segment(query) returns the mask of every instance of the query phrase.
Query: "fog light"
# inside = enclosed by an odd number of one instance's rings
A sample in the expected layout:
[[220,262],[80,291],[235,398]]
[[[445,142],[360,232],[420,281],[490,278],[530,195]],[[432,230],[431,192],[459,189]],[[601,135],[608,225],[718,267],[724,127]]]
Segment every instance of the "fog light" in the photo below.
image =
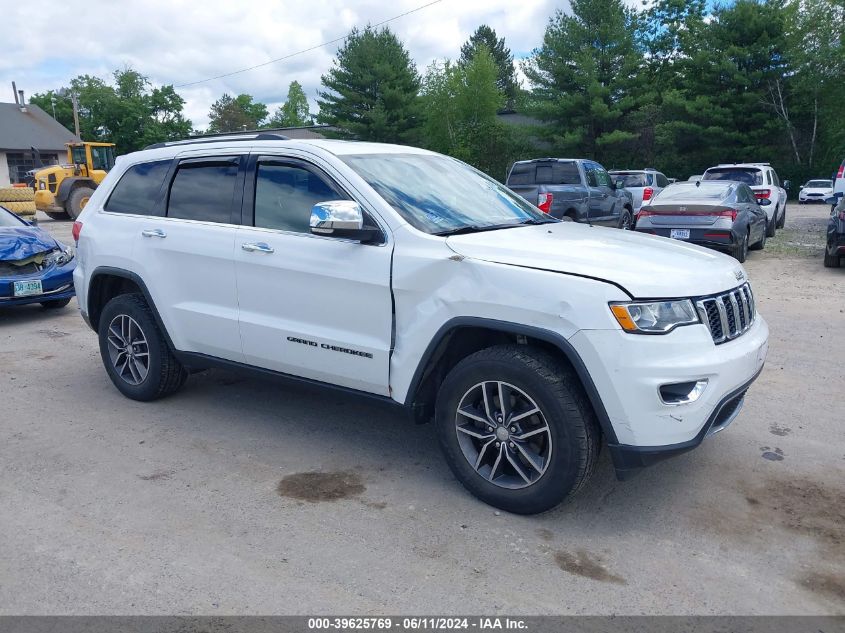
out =
[[659,391],[661,401],[665,404],[670,405],[675,405],[688,404],[697,401],[704,392],[708,383],[708,379],[700,379],[702,380],[667,384],[660,386]]

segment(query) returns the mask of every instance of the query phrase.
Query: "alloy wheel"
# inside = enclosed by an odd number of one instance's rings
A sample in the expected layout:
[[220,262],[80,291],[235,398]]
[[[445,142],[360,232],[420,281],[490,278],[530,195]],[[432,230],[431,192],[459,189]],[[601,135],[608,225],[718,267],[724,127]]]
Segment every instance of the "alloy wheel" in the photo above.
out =
[[552,438],[550,428],[541,410],[531,397],[514,385],[500,381],[485,381],[470,388],[459,401],[455,419],[456,431],[460,448],[467,461],[480,476],[499,487],[510,489],[525,488],[537,482],[544,474],[550,462],[552,450]]
[[149,345],[142,329],[133,318],[125,314],[120,314],[114,317],[108,327],[108,353],[114,369],[119,377],[130,385],[138,385],[144,382],[149,372]]

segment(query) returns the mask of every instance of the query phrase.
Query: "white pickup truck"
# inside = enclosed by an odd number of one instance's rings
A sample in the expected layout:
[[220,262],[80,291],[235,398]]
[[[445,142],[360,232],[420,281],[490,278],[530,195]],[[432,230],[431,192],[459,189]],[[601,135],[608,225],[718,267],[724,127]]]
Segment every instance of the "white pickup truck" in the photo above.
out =
[[73,228],[79,256],[74,276],[81,314],[97,334],[105,371],[122,394],[137,400],[154,400],[178,390],[191,372],[214,366],[248,370],[339,388],[404,407],[419,421],[431,421],[450,468],[465,487],[484,501],[514,513],[535,513],[551,508],[582,487],[595,467],[600,446],[607,445],[620,478],[662,458],[690,450],[735,419],[747,389],[761,371],[767,351],[768,327],[759,314],[743,267],[727,256],[680,242],[552,219],[500,184],[457,160],[415,148],[355,142],[286,140],[267,133],[168,143],[123,157],[98,188]]

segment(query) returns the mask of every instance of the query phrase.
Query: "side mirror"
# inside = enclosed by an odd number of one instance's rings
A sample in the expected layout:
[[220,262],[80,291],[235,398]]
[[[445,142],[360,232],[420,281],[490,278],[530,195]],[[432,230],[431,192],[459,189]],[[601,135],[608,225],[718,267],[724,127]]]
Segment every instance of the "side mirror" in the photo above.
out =
[[757,201],[759,205],[763,207],[768,206],[772,204],[772,201],[768,199],[764,198],[762,198]]
[[791,181],[789,180],[784,180],[782,184],[784,189],[789,189],[791,186]]
[[310,229],[312,234],[355,240],[366,242],[372,241],[380,237],[380,230],[364,227],[363,211],[357,202],[348,200],[335,200],[318,203],[312,207],[310,219]]
[[806,187],[803,185],[802,184],[799,188],[799,190],[802,190]]

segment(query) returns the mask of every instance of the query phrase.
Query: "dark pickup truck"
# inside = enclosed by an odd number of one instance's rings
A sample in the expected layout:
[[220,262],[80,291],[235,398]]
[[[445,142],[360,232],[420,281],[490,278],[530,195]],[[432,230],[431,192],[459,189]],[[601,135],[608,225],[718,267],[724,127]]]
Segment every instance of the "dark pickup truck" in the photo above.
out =
[[593,161],[582,159],[543,158],[517,162],[512,166],[506,183],[509,188],[545,212],[557,218],[592,224],[631,229],[633,225],[633,201],[631,193],[616,185],[606,170],[599,164]]

